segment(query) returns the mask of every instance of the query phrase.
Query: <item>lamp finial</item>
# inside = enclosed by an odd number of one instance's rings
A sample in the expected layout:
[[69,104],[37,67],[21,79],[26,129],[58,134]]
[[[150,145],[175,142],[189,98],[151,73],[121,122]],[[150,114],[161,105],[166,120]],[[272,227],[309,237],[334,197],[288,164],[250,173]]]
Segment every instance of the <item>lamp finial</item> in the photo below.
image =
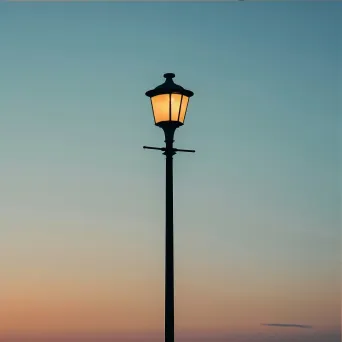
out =
[[169,79],[171,79],[175,77],[175,74],[173,73],[166,73],[162,76],[164,76],[164,78]]

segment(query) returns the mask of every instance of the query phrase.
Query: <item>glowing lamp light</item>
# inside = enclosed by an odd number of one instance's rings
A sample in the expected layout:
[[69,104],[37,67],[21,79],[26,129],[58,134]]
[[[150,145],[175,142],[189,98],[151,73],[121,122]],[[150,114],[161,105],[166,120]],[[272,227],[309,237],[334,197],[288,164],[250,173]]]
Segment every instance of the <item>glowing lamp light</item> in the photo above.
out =
[[164,127],[170,124],[178,127],[184,124],[189,101],[189,98],[195,94],[191,91],[187,90],[172,81],[176,74],[170,73],[166,73],[164,76],[166,80],[163,84],[153,89],[146,92],[146,96],[150,97],[153,113],[155,123],[157,126]]

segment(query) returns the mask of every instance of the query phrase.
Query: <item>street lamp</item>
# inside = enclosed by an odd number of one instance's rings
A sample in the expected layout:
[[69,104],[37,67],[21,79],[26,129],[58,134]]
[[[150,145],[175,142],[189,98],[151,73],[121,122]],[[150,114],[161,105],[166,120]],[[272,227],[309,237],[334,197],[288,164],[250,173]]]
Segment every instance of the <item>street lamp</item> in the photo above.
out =
[[193,150],[178,149],[173,147],[174,137],[175,130],[184,124],[189,100],[195,94],[191,91],[187,90],[172,81],[176,74],[170,73],[164,74],[165,82],[153,89],[146,92],[146,96],[150,97],[151,101],[155,125],[163,129],[165,136],[165,147],[161,148],[157,147],[144,146],[145,149],[161,150],[166,157],[166,218],[165,225],[166,229],[165,252],[165,342],[174,342],[174,269],[173,226],[173,155],[177,152],[196,152]]

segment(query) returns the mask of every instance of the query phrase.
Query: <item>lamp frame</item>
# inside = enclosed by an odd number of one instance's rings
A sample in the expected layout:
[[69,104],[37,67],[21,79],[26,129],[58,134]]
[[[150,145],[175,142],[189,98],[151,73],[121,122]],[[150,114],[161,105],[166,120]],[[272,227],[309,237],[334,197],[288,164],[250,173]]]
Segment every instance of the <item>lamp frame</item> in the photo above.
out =
[[[162,127],[165,133],[166,126],[163,122],[172,123],[178,122],[177,128],[183,125],[185,121],[190,98],[194,95],[194,93],[173,82],[173,78],[175,77],[175,73],[166,73],[162,76],[166,79],[164,83],[145,93],[146,96],[150,97],[151,104],[154,121],[156,126]],[[168,114],[169,120],[161,121],[157,123],[156,120],[155,110],[151,99],[159,95],[169,95],[169,112]],[[172,98],[172,94],[177,94],[181,95],[181,100],[179,105],[177,121],[171,120],[172,110],[171,103]],[[182,102],[185,95],[189,99],[185,109],[184,117],[183,122],[179,122],[182,107]]]

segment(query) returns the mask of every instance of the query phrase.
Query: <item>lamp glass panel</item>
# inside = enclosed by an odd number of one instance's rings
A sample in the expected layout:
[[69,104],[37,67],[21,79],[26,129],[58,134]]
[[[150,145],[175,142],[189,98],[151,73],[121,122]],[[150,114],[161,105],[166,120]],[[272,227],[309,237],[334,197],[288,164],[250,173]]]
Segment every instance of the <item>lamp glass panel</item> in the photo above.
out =
[[189,100],[189,97],[185,96],[183,96],[182,103],[181,102],[181,107],[179,119],[179,122],[184,123],[184,121],[186,113]]
[[168,94],[161,94],[163,95],[158,95],[151,98],[153,109],[153,113],[155,118],[155,122],[156,124],[163,121],[169,121],[169,117],[170,95]]
[[178,121],[179,111],[181,104],[182,95],[180,94],[173,93],[172,95],[171,93],[171,121]]

